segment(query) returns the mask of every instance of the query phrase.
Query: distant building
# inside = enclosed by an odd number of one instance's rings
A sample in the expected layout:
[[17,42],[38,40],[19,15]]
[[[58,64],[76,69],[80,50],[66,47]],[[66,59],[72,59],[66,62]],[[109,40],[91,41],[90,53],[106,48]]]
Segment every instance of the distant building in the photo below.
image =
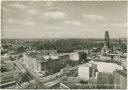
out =
[[105,39],[104,44],[104,49],[106,49],[106,50],[110,48],[109,41],[110,38],[109,35],[108,31],[105,31],[105,34],[104,41]]
[[97,76],[97,88],[100,89],[100,88],[103,89],[109,89],[107,88],[112,89],[113,87],[113,75],[111,73],[99,72]]
[[70,59],[74,61],[78,61],[79,60],[79,56],[78,52],[72,52],[74,53],[70,53]]
[[79,58],[80,62],[85,62],[83,63],[87,62],[87,54],[83,52],[79,52]]
[[96,77],[96,75],[97,65],[92,63],[85,63],[87,64],[80,65],[78,68],[78,77],[80,77],[80,79],[87,80],[91,78]]
[[113,72],[114,80],[114,89],[127,89],[127,71],[125,70],[117,70]]
[[42,56],[45,57],[43,58],[47,60],[48,59],[58,59],[60,57],[57,55],[52,54],[54,55],[49,54],[51,55]]
[[110,48],[109,39],[110,39],[108,31],[105,31],[104,44],[104,45],[101,51],[101,54],[106,54],[110,52],[111,51]]
[[100,55],[100,60],[104,61],[108,61],[113,60],[113,56],[109,55]]
[[47,55],[54,54],[54,55],[57,54],[57,50],[41,50],[41,52],[43,55]]
[[123,55],[124,51],[122,48],[122,42],[120,37],[116,46],[113,46],[113,52],[119,54]]
[[74,52],[69,54],[71,60],[74,61],[87,62],[87,54],[83,52]]
[[121,48],[121,43],[122,45],[121,38],[119,38],[119,42],[118,45],[119,43],[119,48]]

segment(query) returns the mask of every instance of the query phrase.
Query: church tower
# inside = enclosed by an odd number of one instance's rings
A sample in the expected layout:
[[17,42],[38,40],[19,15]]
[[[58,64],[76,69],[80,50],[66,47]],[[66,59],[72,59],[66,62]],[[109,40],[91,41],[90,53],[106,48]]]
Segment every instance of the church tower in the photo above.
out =
[[107,54],[110,50],[110,46],[109,41],[110,37],[109,36],[109,32],[107,31],[105,31],[104,41],[104,45],[101,51],[101,53],[102,55]]
[[107,50],[110,48],[109,41],[109,37],[110,39],[108,31],[105,31],[104,42],[104,49]]

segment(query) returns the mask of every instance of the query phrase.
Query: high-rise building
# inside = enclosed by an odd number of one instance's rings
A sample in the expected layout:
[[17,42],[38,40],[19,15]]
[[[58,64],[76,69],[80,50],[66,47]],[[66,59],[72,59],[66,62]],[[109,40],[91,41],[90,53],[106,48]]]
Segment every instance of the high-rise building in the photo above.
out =
[[108,31],[105,31],[104,41],[104,45],[102,49],[101,53],[104,54],[108,53],[110,51],[110,47],[109,40],[110,39]]
[[106,49],[106,50],[110,48],[109,41],[109,37],[110,39],[108,31],[105,31],[104,42],[104,49]]

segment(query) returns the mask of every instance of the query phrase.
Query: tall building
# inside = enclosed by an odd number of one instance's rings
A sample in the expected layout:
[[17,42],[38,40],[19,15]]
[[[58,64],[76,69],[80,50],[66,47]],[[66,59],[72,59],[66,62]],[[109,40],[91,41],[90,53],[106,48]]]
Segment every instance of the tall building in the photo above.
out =
[[23,54],[24,63],[27,67],[28,68],[35,71],[35,72],[39,72],[43,73],[48,74],[56,73],[60,71],[60,69],[65,68],[69,61],[70,60],[69,55],[58,56],[60,57],[58,59],[54,59],[50,58],[49,59],[45,59],[42,53],[33,52],[31,51],[32,52],[27,52]]
[[108,31],[105,31],[104,41],[104,45],[102,49],[101,54],[106,54],[110,51],[110,47],[109,40],[110,39]]
[[85,63],[87,64],[83,64],[79,66],[78,67],[78,77],[83,80],[88,80],[88,79],[96,77],[97,65],[93,63]]
[[104,49],[106,49],[106,50],[110,48],[109,41],[109,37],[110,39],[108,31],[105,31],[104,42]]

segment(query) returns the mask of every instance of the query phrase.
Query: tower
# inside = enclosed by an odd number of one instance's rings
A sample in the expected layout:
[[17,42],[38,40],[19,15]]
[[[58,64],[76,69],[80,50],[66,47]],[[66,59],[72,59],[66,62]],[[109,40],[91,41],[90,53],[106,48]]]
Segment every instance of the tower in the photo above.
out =
[[122,41],[121,43],[121,38],[119,38],[118,45],[118,49],[121,49],[122,45],[121,46]]
[[110,39],[108,31],[105,31],[104,42],[104,49],[107,50],[110,48],[109,41],[109,37]]
[[105,31],[104,41],[104,45],[101,51],[101,54],[104,55],[110,52],[110,51],[109,38],[110,38],[109,35],[108,31]]
[[121,45],[121,38],[119,38],[118,44]]

